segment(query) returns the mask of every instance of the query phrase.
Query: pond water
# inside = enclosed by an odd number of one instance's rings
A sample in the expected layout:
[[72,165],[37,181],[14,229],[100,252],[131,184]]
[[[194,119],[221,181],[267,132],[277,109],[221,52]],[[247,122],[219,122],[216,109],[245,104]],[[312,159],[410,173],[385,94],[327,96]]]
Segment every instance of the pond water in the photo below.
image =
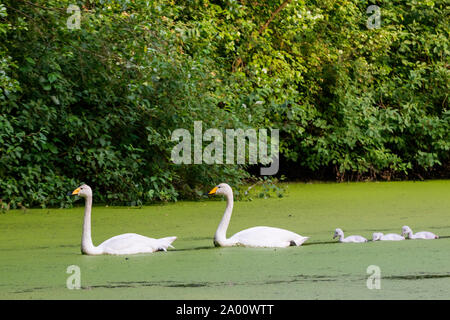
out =
[[[258,248],[215,248],[212,239],[225,207],[225,201],[220,199],[149,206],[138,208],[94,206],[92,214],[92,235],[95,246],[114,235],[132,232],[155,238],[170,236],[178,237],[169,251],[126,256],[87,256],[81,254],[80,249],[83,214],[83,200],[79,201],[80,206],[72,209],[45,209],[13,210],[0,215],[0,299],[450,299],[450,180],[419,182],[345,183],[319,183],[315,184],[289,183],[284,197],[236,202],[227,235],[231,235],[246,228],[262,225],[284,228],[311,238],[303,246],[280,249]],[[431,240],[382,241],[357,244],[340,244],[331,239],[335,228],[339,227],[348,235],[359,234],[371,240],[372,232],[401,233],[402,225],[409,225],[414,232],[425,230],[438,234],[441,239]],[[79,266],[81,289],[67,289],[67,268],[72,265]],[[371,274],[366,271],[372,264],[380,270],[380,289],[368,289],[367,282]]]

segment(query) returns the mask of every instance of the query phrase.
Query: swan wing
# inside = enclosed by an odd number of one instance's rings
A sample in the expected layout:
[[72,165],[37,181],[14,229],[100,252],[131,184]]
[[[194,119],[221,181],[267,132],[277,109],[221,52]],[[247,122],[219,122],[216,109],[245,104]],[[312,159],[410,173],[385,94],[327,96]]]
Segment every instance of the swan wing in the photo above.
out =
[[414,236],[415,239],[436,239],[437,237],[434,233],[425,231],[421,231],[423,232],[417,232]]
[[125,254],[148,253],[162,250],[166,250],[177,237],[172,237],[157,239],[146,237],[138,234],[132,233],[128,233],[113,237],[105,241],[98,246],[103,249],[104,253],[109,254],[114,254],[116,255]]
[[380,240],[397,241],[404,240],[406,239],[402,236],[397,234],[391,233],[389,234],[385,234],[387,235],[382,236],[382,239]]
[[342,242],[351,243],[356,243],[367,242],[367,238],[366,240],[364,237],[357,235],[352,235],[354,236],[350,236],[342,240]]
[[243,230],[239,232],[232,236],[229,240],[233,242],[234,245],[240,245],[248,247],[287,247],[294,244],[298,246],[300,245],[308,239],[308,237],[303,237],[293,232],[286,230],[278,228],[260,226]]

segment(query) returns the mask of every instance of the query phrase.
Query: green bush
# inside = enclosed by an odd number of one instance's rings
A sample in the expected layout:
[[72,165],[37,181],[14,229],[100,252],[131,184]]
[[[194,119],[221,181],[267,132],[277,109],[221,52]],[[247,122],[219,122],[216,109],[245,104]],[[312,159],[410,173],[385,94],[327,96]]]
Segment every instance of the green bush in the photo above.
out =
[[236,92],[234,100],[236,109],[250,97],[264,102],[261,108],[253,109],[251,116],[268,126],[281,128],[281,145],[283,156],[301,166],[317,171],[322,168],[333,168],[338,180],[407,178],[411,174],[418,175],[440,170],[442,176],[449,177],[450,123],[448,105],[449,79],[448,59],[449,47],[449,29],[448,8],[445,1],[377,1],[381,11],[381,28],[369,29],[366,21],[371,17],[366,11],[371,1],[326,0],[322,1],[299,1],[291,0],[263,30],[268,19],[284,1],[270,1],[266,3],[229,1],[226,5],[213,4],[206,6],[204,1],[194,1],[198,6],[186,6],[184,15],[187,21],[196,20],[204,48],[209,43],[214,43],[217,62],[226,61],[229,69],[239,80],[242,89]]
[[[15,94],[11,93],[2,105],[0,124],[1,161],[1,197],[15,206],[52,205],[63,206],[70,202],[67,192],[83,182],[93,185],[98,201],[136,205],[154,201],[173,201],[180,197],[196,197],[203,186],[207,188],[221,180],[239,183],[245,172],[238,167],[175,166],[170,162],[171,132],[177,128],[192,128],[194,120],[201,120],[212,127],[218,126],[216,116],[226,113],[216,108],[219,82],[210,82],[211,70],[207,56],[193,57],[184,54],[178,34],[173,31],[183,27],[162,15],[157,5],[147,7],[141,4],[123,3],[107,6],[85,8],[82,13],[81,30],[69,30],[66,26],[67,16],[63,9],[72,2],[45,2],[45,7],[62,9],[43,9],[44,2],[35,7],[15,2],[5,2],[6,6],[15,9],[10,11],[8,18],[16,28],[6,33],[4,48],[19,67],[10,72],[20,85]],[[228,119],[226,124],[232,127],[239,126],[238,119]],[[23,15],[32,16],[33,21],[25,21]],[[136,10],[140,14],[125,14]]]
[[[380,1],[376,3],[381,9],[381,28],[368,29],[366,8],[373,2],[352,0],[299,1],[172,1],[47,1],[1,0],[0,8],[0,199],[12,206],[68,206],[72,201],[65,193],[84,181],[94,188],[96,200],[116,204],[138,205],[150,202],[197,198],[214,184],[225,181],[237,187],[249,176],[242,165],[174,165],[170,159],[172,131],[179,128],[193,129],[193,121],[202,120],[204,128],[280,128],[280,149],[283,157],[315,172],[325,168],[333,169],[337,179],[392,179],[437,172],[448,177],[450,140],[448,47],[449,31],[448,10],[445,1]],[[68,29],[69,4],[77,4],[81,10],[81,29]]]

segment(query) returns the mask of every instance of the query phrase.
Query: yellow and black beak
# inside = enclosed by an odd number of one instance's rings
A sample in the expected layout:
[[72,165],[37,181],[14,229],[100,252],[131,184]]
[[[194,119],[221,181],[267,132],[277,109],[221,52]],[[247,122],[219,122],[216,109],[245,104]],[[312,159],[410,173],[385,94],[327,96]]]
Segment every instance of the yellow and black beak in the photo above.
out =
[[217,186],[213,188],[208,194],[208,195],[212,195],[215,194],[218,188]]
[[78,195],[79,191],[80,193],[81,188],[80,187],[76,189],[71,193],[70,192],[66,195]]

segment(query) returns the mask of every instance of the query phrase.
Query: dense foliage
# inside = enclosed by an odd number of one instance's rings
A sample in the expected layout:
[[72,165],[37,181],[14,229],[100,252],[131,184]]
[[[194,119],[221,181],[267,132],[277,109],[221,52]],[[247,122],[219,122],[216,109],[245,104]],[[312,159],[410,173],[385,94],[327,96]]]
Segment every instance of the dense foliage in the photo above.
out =
[[[134,204],[196,197],[220,180],[237,186],[248,174],[241,165],[174,165],[170,159],[172,146],[171,134],[177,127],[193,131],[193,121],[202,120],[204,128],[280,128],[282,157],[313,172],[330,167],[338,180],[407,178],[413,175],[448,174],[450,142],[450,112],[448,108],[449,76],[449,24],[447,2],[428,0],[383,1],[339,0],[304,1],[235,1],[144,1],[0,0],[0,198],[10,206],[54,205],[65,206],[72,201],[64,194],[82,182],[92,184],[98,201]],[[381,12],[380,28],[368,28],[367,22],[371,14],[366,11],[370,4],[379,5]],[[80,8],[80,29],[68,28],[75,12],[67,10],[72,3]]]

